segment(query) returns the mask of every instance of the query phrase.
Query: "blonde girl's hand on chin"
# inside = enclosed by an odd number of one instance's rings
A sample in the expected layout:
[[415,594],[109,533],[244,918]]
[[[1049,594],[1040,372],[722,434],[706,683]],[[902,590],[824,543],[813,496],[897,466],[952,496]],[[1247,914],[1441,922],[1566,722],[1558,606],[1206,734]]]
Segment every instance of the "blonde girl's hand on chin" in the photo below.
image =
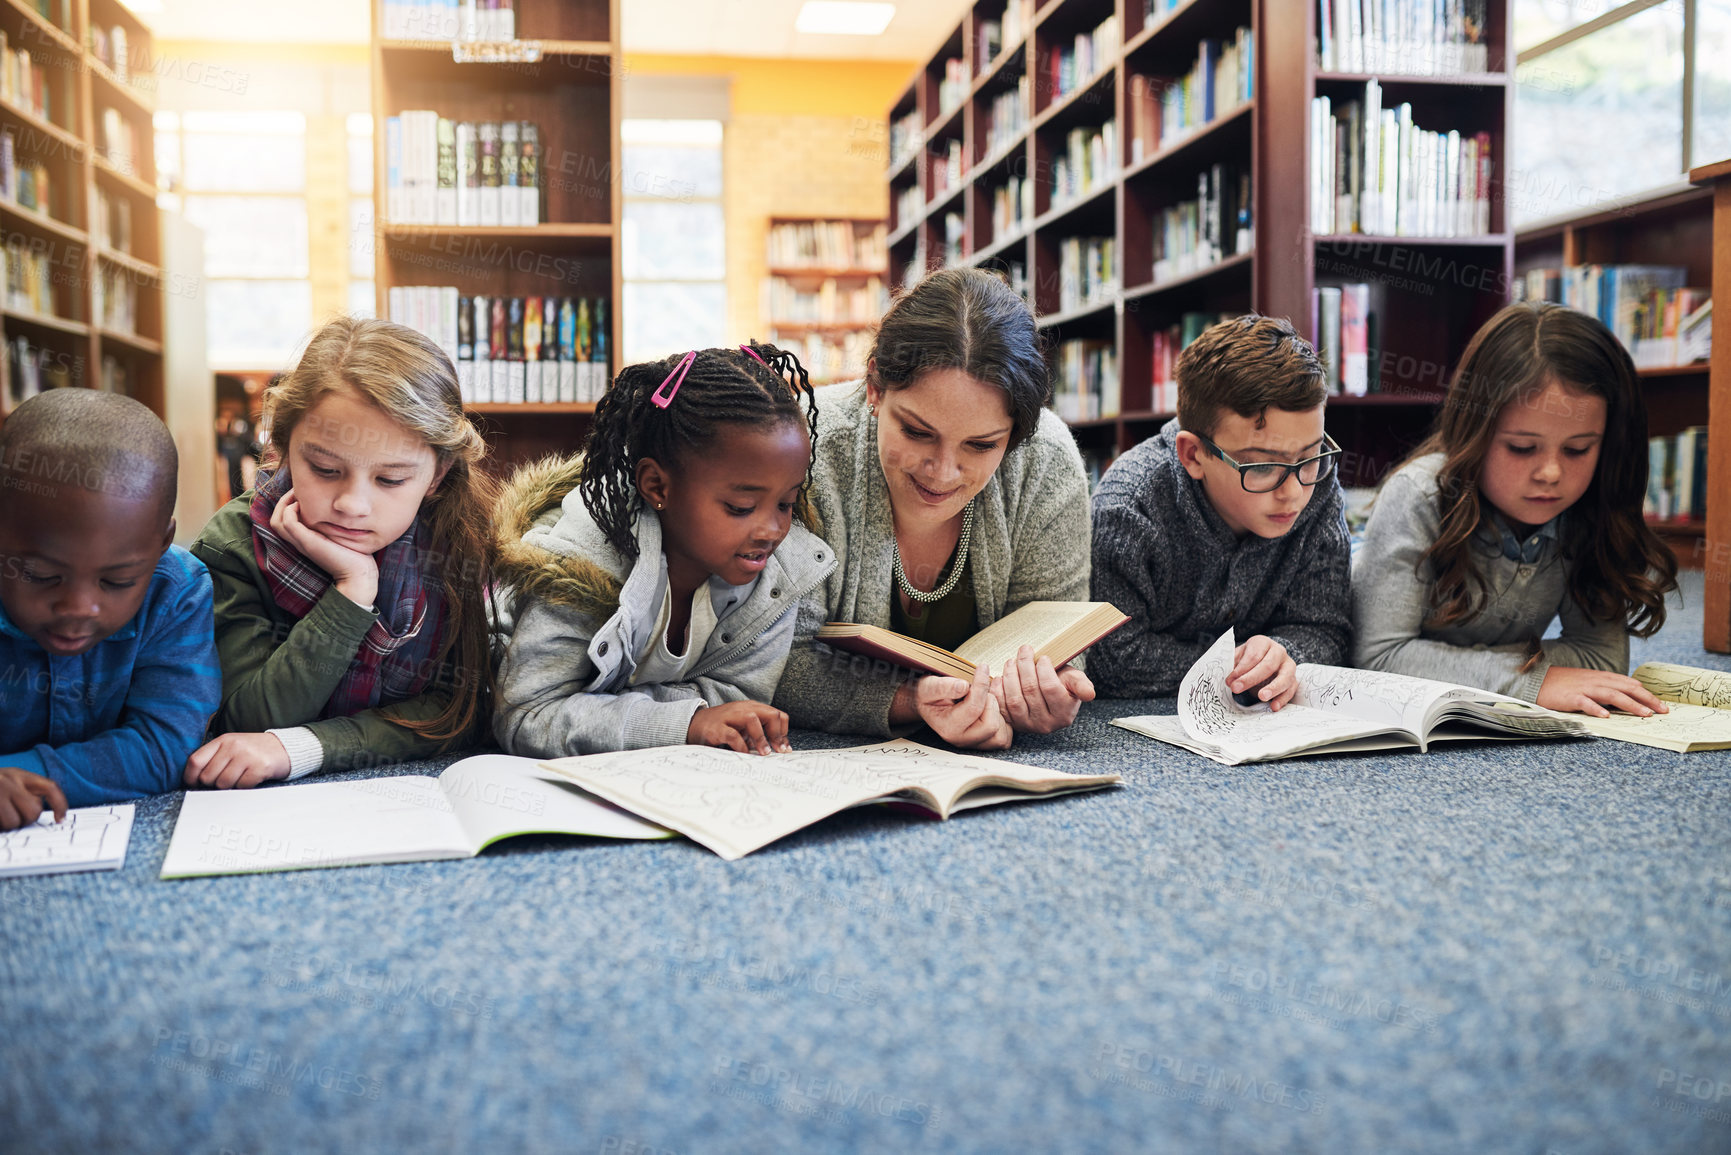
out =
[[301,519],[299,503],[291,487],[272,510],[270,525],[272,530],[329,574],[335,587],[358,606],[371,607],[375,604],[379,577],[377,563],[371,555],[348,547],[307,526]]

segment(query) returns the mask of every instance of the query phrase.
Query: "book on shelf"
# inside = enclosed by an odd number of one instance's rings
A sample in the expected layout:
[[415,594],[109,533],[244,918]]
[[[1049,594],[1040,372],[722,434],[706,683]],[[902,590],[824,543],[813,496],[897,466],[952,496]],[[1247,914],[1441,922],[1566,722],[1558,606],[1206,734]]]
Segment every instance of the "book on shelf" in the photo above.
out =
[[131,175],[135,175],[136,133],[131,121],[122,116],[117,108],[103,108],[99,119],[100,131],[100,153],[116,170]]
[[[92,241],[100,249],[108,249],[118,253],[130,255],[132,251],[132,202],[127,196],[111,197],[100,186],[95,189],[96,204],[92,219]],[[4,145],[0,144],[0,153]]]
[[1686,365],[1709,358],[1711,350],[1711,293],[1707,288],[1687,287],[1687,270],[1680,266],[1632,265],[1592,265],[1531,269],[1517,276],[1512,287],[1514,300],[1552,300],[1595,316],[1624,344],[1639,369]]
[[1116,256],[1117,242],[1115,237],[1067,237],[1060,241],[1060,279],[1059,312],[1066,312],[1089,305],[1108,301],[1114,296],[1118,283]]
[[44,316],[55,316],[54,272],[55,256],[47,247],[34,243],[21,234],[13,233],[4,244],[6,306],[11,309],[29,312]]
[[816,639],[832,647],[912,669],[971,681],[980,666],[992,677],[1001,676],[1005,664],[1015,660],[1021,645],[1032,646],[1035,658],[1048,657],[1055,667],[1063,665],[1129,620],[1127,616],[1108,602],[1030,602],[981,631],[952,651],[875,626],[846,623],[829,623],[817,630]]
[[1005,49],[1013,49],[1023,42],[1028,28],[1032,26],[1033,0],[1007,0],[1004,11],[997,19],[983,19],[979,26],[976,56],[978,70],[982,75],[994,64]]
[[1067,132],[1064,149],[1053,158],[1050,203],[1055,209],[1086,196],[1110,183],[1117,170],[1116,120],[1108,119],[1099,127],[1079,127]]
[[949,752],[900,739],[867,746],[763,755],[686,745],[573,757],[542,762],[540,768],[566,778],[572,785],[658,825],[675,830],[727,860],[737,859],[836,813],[856,806],[890,802],[919,808],[941,818],[975,807],[1044,798],[1102,788],[1120,781],[1119,774],[1068,774],[994,758]]
[[7,355],[5,401],[5,411],[9,411],[19,403],[46,390],[74,384],[71,369],[74,362],[63,354],[35,343],[25,336],[17,335],[6,339]]
[[952,267],[960,264],[966,257],[965,218],[960,212],[950,211],[944,215],[944,263],[946,267]]
[[108,68],[122,84],[131,84],[131,69],[129,57],[129,34],[125,26],[117,24],[105,27],[92,20],[87,29],[87,46],[98,61]]
[[1118,359],[1115,342],[1095,339],[1068,339],[1058,346],[1055,368],[1051,408],[1064,421],[1081,421],[1114,418],[1121,413],[1121,391]]
[[889,296],[882,279],[874,275],[861,282],[844,284],[833,278],[825,278],[814,291],[778,275],[765,278],[762,288],[761,311],[770,324],[858,324],[864,326],[876,322],[889,308]]
[[1583,723],[1595,736],[1683,753],[1731,748],[1731,674],[1678,664],[1650,662],[1637,667],[1631,675],[1656,697],[1668,705],[1668,711],[1644,717],[1614,712],[1607,718],[1584,717]]
[[1017,78],[1015,89],[997,94],[987,110],[984,154],[991,157],[1007,147],[1025,131],[1028,125],[1031,105],[1031,79],[1025,74]]
[[934,154],[930,168],[932,191],[928,200],[935,200],[960,185],[965,170],[963,141],[953,138],[945,142],[945,151],[941,159]]
[[810,332],[785,334],[775,330],[772,325],[771,338],[777,346],[797,355],[814,385],[858,380],[863,376],[870,351],[873,335],[869,328],[837,333]]
[[1373,370],[1380,358],[1372,336],[1377,326],[1371,303],[1370,285],[1366,283],[1350,283],[1342,285],[1317,286],[1312,291],[1311,342],[1327,372],[1328,392],[1332,395],[1361,396],[1376,391]]
[[1464,136],[1460,131],[1434,132],[1415,126],[1410,102],[1383,108],[1380,83],[1373,79],[1365,82],[1362,97],[1336,105],[1328,95],[1312,98],[1310,122],[1310,202],[1312,231],[1320,235],[1353,234],[1423,237],[1483,236],[1489,233],[1491,221],[1492,138],[1487,131]]
[[767,262],[770,267],[788,269],[809,268],[828,271],[885,271],[888,265],[886,241],[887,229],[884,223],[842,220],[814,220],[799,222],[780,222],[772,225],[767,236]]
[[57,108],[53,99],[55,86],[50,80],[47,67],[38,59],[34,59],[28,48],[21,46],[14,48],[4,31],[0,31],[0,99],[51,123],[56,123]]
[[514,0],[423,0],[414,4],[400,0],[384,0],[381,27],[384,40],[444,40],[497,42],[515,40],[517,36]]
[[1316,64],[1322,72],[1371,73],[1394,75],[1446,76],[1482,73],[1488,70],[1487,0],[1317,0]]
[[1102,449],[1087,447],[1079,447],[1090,495],[1095,493],[1104,474],[1118,457],[1117,449]]
[[1151,407],[1155,413],[1171,414],[1177,411],[1176,365],[1183,350],[1209,327],[1233,314],[1193,311],[1182,314],[1179,324],[1155,330],[1151,335],[1151,358],[1152,372]]
[[1253,203],[1249,172],[1231,164],[1217,163],[1199,173],[1197,199],[1156,211],[1151,217],[1152,277],[1155,284],[1207,268],[1231,257],[1251,250],[1253,243]]
[[1649,437],[1648,483],[1643,505],[1644,516],[1655,521],[1692,521],[1704,519],[1707,511],[1707,468],[1708,426],[1690,426],[1676,435]]
[[97,387],[103,391],[129,396],[131,392],[130,374],[125,363],[113,354],[104,353],[100,361]]
[[923,145],[924,129],[917,106],[902,116],[891,121],[890,128],[890,168],[897,168]]
[[482,753],[455,762],[437,776],[407,775],[358,780],[273,786],[258,790],[199,790],[186,793],[160,872],[163,879],[348,866],[472,858],[496,841],[525,834],[566,834],[623,839],[669,839],[674,833],[581,791],[531,758]]
[[469,296],[452,286],[393,286],[387,293],[389,319],[420,331],[444,350],[456,369],[462,399],[466,404],[591,403],[599,400],[610,380],[606,298]]
[[992,242],[997,243],[1021,232],[1031,224],[1034,217],[1035,188],[1032,179],[1022,176],[1012,175],[992,190]]
[[1298,693],[1277,713],[1264,704],[1240,706],[1226,686],[1235,651],[1234,632],[1229,628],[1187,672],[1177,694],[1177,715],[1148,715],[1115,719],[1112,724],[1230,766],[1299,756],[1413,748],[1426,752],[1432,742],[1447,740],[1520,740],[1588,736],[1579,717],[1557,713],[1525,701],[1484,690],[1392,673],[1305,663],[1297,666]]
[[99,264],[96,277],[92,281],[92,315],[101,328],[123,334],[135,334],[137,330],[138,312],[138,283],[130,271],[107,264]]
[[407,110],[386,119],[386,212],[389,223],[426,225],[531,227],[543,223],[539,126],[528,121],[455,122],[429,110]]
[[1203,39],[1198,45],[1196,62],[1183,77],[1173,78],[1135,73],[1128,79],[1127,98],[1131,128],[1131,162],[1139,163],[1254,100],[1254,40],[1251,28],[1239,27],[1230,41]]
[[899,231],[906,228],[919,218],[923,212],[924,204],[920,187],[915,183],[903,189],[896,194],[896,229]]
[[961,106],[968,94],[969,82],[962,57],[953,57],[944,60],[944,75],[938,86],[938,114],[940,118],[947,116]]
[[[0,197],[24,208],[47,215],[52,215],[54,185],[51,181],[49,169],[40,159],[20,157],[15,136],[11,128],[0,129]],[[98,197],[105,195],[98,189]]]
[[1117,18],[1113,15],[1089,32],[1076,34],[1072,43],[1059,46],[1047,59],[1047,81],[1054,100],[1061,100],[1084,86],[1112,65],[1121,43]]

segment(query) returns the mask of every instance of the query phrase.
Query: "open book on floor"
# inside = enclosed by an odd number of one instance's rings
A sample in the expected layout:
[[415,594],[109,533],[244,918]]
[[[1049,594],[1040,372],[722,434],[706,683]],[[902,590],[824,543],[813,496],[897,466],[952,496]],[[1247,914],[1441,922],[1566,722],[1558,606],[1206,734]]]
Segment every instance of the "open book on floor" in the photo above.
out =
[[736,859],[846,808],[887,801],[914,803],[943,818],[962,809],[1105,787],[1120,780],[1119,774],[1072,775],[1006,761],[943,751],[903,739],[867,746],[758,756],[698,746],[680,746],[572,757],[544,762],[542,766],[589,792],[697,841],[726,859]]
[[926,672],[972,680],[978,666],[985,665],[990,676],[996,677],[1024,644],[1032,646],[1035,657],[1049,656],[1054,666],[1061,666],[1130,619],[1108,602],[1030,602],[970,638],[953,652],[876,626],[832,622],[818,629],[817,640],[838,648]]
[[1302,755],[1344,753],[1413,747],[1423,750],[1436,740],[1517,739],[1588,736],[1582,720],[1503,695],[1437,681],[1375,671],[1309,664],[1297,666],[1299,689],[1292,702],[1276,713],[1265,706],[1239,707],[1225,686],[1236,646],[1230,629],[1194,664],[1181,682],[1177,716],[1138,716],[1113,720],[1116,725],[1230,765]]
[[1731,748],[1731,674],[1694,667],[1664,663],[1644,663],[1632,675],[1657,697],[1669,704],[1669,712],[1644,718],[1616,712],[1606,719],[1583,717],[1585,727],[1597,736],[1679,752],[1690,752]]
[[461,759],[437,777],[406,775],[350,781],[271,786],[248,790],[190,791],[185,795],[160,876],[168,878],[474,857],[494,841],[522,834],[553,833],[627,839],[667,839],[675,835],[587,794],[540,768],[536,760],[494,753]]

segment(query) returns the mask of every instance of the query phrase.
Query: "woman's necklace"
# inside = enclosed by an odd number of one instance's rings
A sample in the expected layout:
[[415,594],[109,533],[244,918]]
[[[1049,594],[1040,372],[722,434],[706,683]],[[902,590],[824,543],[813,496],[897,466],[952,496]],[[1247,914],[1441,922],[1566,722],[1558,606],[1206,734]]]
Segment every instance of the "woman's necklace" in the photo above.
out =
[[956,551],[956,561],[948,579],[942,586],[928,593],[915,588],[906,576],[901,559],[898,541],[894,546],[894,575],[902,591],[913,601],[921,603],[934,603],[946,597],[956,586],[966,566],[974,517],[973,504],[971,499],[964,509],[962,527]]

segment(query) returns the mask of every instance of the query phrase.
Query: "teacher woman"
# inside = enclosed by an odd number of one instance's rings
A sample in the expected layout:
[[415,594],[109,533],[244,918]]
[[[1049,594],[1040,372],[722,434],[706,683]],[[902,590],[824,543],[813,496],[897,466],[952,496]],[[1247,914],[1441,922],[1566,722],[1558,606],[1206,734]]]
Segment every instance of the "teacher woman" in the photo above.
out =
[[951,649],[1015,609],[1032,601],[1088,599],[1091,512],[1081,459],[1067,427],[1045,407],[1050,381],[1032,316],[1023,301],[998,277],[974,268],[934,273],[890,307],[877,332],[864,381],[818,389],[818,437],[809,495],[838,564],[827,582],[800,606],[794,645],[774,701],[795,727],[885,736],[925,723],[952,746],[1006,749],[1015,732],[1047,733],[1068,725],[1095,691],[1081,669],[1033,660],[1028,649],[995,680],[921,677],[814,643],[815,631],[828,620],[877,625]]

